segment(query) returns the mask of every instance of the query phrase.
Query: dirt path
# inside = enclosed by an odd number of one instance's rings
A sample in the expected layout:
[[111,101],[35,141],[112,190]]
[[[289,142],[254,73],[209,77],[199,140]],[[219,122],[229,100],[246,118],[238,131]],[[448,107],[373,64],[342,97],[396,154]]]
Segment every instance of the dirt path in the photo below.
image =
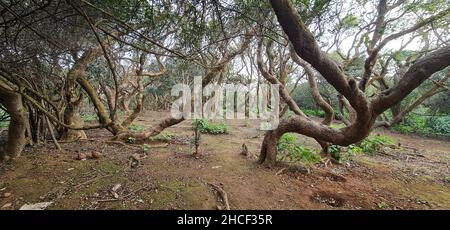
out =
[[[14,163],[0,167],[0,194],[8,193],[8,197],[0,198],[0,207],[6,206],[2,209],[17,209],[26,203],[52,201],[51,209],[218,209],[226,207],[221,197],[210,184],[218,185],[226,191],[231,209],[450,209],[450,186],[448,181],[450,174],[450,142],[440,141],[386,132],[381,133],[392,137],[402,145],[401,149],[374,156],[359,155],[346,164],[326,167],[320,164],[307,170],[303,167],[292,169],[274,168],[270,169],[264,168],[254,163],[257,156],[264,132],[251,127],[258,127],[256,122],[229,121],[229,134],[213,136],[203,134],[201,146],[202,154],[198,159],[192,157],[189,141],[192,134],[190,121],[186,121],[167,130],[177,137],[166,146],[159,143],[150,144],[148,152],[140,145],[124,145],[105,141],[110,135],[103,131],[91,131],[87,134],[92,140],[80,143],[62,143],[63,152],[57,152],[50,143],[32,148],[28,146],[23,156]],[[149,127],[167,114],[162,112],[148,112],[135,123]],[[101,158],[82,161],[74,159],[78,153],[93,153],[101,153]],[[305,146],[316,147],[315,141],[301,136],[301,141]],[[248,157],[240,156],[241,144],[247,144],[250,153]],[[129,167],[134,161],[133,155],[140,159],[136,167]]]

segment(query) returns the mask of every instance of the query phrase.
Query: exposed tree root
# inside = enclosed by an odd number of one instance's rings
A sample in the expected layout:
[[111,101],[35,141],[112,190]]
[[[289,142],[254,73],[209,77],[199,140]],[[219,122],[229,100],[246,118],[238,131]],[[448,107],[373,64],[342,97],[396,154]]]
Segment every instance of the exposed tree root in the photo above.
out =
[[230,204],[229,206],[228,196],[226,192],[219,186],[212,183],[208,183],[208,185],[209,185],[218,192],[221,197],[224,204],[225,204],[225,208],[226,210],[230,210]]

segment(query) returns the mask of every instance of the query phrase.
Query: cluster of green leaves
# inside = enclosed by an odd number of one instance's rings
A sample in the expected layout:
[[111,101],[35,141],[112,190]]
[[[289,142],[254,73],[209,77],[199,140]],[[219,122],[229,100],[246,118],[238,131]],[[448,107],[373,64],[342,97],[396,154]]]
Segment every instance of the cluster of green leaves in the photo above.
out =
[[325,112],[322,110],[316,110],[306,109],[302,111],[309,117],[321,117],[321,118],[325,117]]
[[155,136],[150,138],[150,140],[155,141],[169,142],[170,141],[174,139],[175,136],[176,135],[167,131],[164,131]]
[[206,133],[215,135],[222,134],[226,134],[227,132],[227,126],[226,124],[222,122],[218,123],[213,122],[207,119],[197,119],[192,124],[194,129],[197,127],[201,133]]
[[141,125],[135,124],[131,124],[129,128],[130,131],[133,132],[141,132],[145,130],[145,128]]
[[390,146],[395,145],[395,141],[391,138],[387,136],[382,135],[378,135],[371,138],[367,138],[358,145],[349,145],[346,149],[346,151],[343,151],[343,147],[336,145],[332,145],[328,147],[329,153],[336,159],[342,162],[348,161],[351,157],[365,153],[369,155],[372,155],[381,150],[385,146]]
[[329,153],[336,159],[341,162],[346,162],[350,160],[353,156],[360,155],[363,153],[363,149],[359,146],[355,145],[349,145],[346,151],[342,151],[342,147],[337,145],[330,145],[328,149]]
[[367,138],[361,142],[360,146],[363,152],[368,154],[371,155],[375,154],[376,152],[380,151],[383,146],[392,145],[390,146],[395,145],[395,141],[391,138],[387,136],[382,135],[378,135],[372,138]]
[[304,147],[298,143],[298,139],[294,134],[286,133],[280,139],[277,144],[278,157],[280,161],[288,159],[288,160],[296,162],[300,161],[309,164],[313,164],[318,163],[321,159],[320,155],[314,150]]

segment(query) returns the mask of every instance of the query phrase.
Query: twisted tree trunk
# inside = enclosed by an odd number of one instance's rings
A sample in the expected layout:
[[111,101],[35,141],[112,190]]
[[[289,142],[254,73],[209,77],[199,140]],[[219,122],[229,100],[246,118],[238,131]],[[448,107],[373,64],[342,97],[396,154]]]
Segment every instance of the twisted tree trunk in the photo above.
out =
[[25,146],[27,142],[26,136],[27,122],[27,116],[22,102],[22,98],[20,94],[15,92],[5,85],[0,85],[0,102],[6,109],[10,117],[10,123],[8,129],[8,136],[7,140],[6,145],[0,147],[0,162],[12,158],[19,156]]
[[358,88],[355,80],[349,77],[324,53],[320,49],[313,35],[304,24],[292,4],[290,0],[270,0],[271,4],[276,14],[278,21],[289,38],[298,56],[310,64],[341,94],[345,97],[355,112],[356,116],[351,125],[339,130],[334,129],[301,116],[295,116],[281,121],[277,129],[267,132],[263,142],[259,162],[271,165],[275,163],[277,153],[276,144],[281,135],[287,132],[294,132],[323,141],[343,146],[347,146],[362,140],[369,135],[377,117],[385,111],[401,101],[407,96],[416,88],[435,73],[442,70],[450,65],[450,45],[439,49],[416,61],[405,73],[399,82],[393,87],[384,91],[376,98],[370,102],[362,91]]

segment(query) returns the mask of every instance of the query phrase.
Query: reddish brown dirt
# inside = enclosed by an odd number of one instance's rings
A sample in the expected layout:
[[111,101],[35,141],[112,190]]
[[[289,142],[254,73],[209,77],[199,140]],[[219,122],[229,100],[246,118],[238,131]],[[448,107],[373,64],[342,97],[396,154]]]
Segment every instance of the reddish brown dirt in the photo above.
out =
[[[192,157],[192,148],[190,144],[192,133],[190,120],[166,130],[176,136],[166,145],[150,144],[145,152],[143,145],[128,145],[107,141],[111,136],[106,131],[88,131],[89,141],[73,143],[61,143],[64,150],[59,153],[50,142],[36,147],[27,147],[23,155],[13,162],[0,167],[0,207],[7,205],[4,209],[17,209],[26,203],[53,201],[48,209],[215,209],[225,207],[221,198],[209,184],[213,183],[221,187],[227,192],[231,209],[450,209],[450,186],[448,181],[450,161],[450,142],[403,135],[384,131],[377,132],[392,137],[404,147],[373,156],[360,155],[341,165],[330,165],[318,164],[308,169],[302,166],[286,168],[282,165],[270,169],[259,166],[255,162],[264,133],[256,128],[259,124],[255,121],[228,121],[229,134],[215,136],[203,134],[200,148],[202,155],[198,158]],[[147,128],[168,114],[164,112],[148,112],[135,122]],[[92,153],[93,151],[101,153],[101,158],[82,161],[74,159],[78,153]],[[310,147],[316,147],[315,141],[301,136],[301,144]],[[247,144],[250,153],[248,157],[240,156],[241,144]],[[138,167],[130,167],[134,155],[140,158]],[[119,183],[121,187],[113,193],[112,188]],[[1,197],[4,193],[11,193],[8,197]]]

